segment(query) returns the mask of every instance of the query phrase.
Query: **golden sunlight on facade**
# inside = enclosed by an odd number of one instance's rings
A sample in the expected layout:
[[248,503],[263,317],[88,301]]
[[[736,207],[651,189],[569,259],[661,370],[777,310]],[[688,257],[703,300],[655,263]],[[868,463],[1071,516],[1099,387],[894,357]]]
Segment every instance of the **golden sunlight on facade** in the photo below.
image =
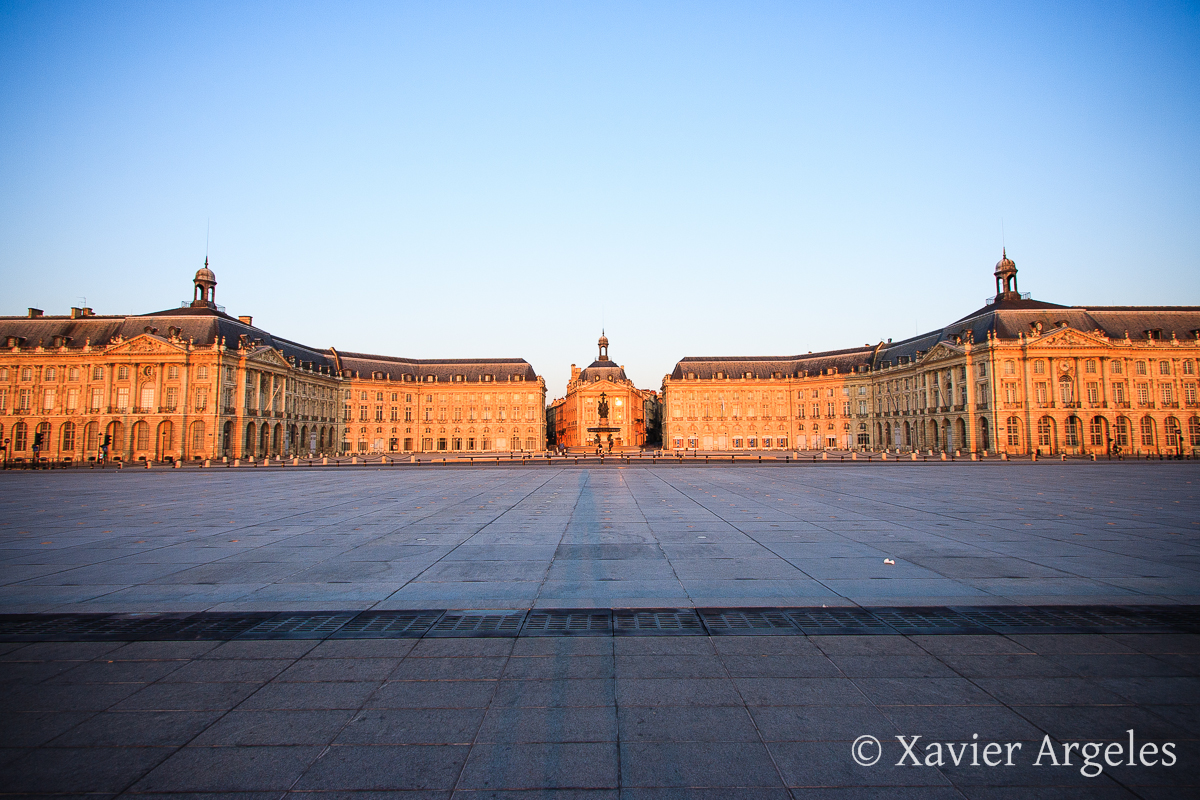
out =
[[663,381],[665,448],[707,450],[877,449],[1006,453],[1176,455],[1200,451],[1197,380],[1200,369],[1200,307],[1074,307],[1033,300],[1018,291],[1016,264],[1004,254],[995,269],[996,293],[982,308],[939,330],[899,342],[787,357],[687,357]]

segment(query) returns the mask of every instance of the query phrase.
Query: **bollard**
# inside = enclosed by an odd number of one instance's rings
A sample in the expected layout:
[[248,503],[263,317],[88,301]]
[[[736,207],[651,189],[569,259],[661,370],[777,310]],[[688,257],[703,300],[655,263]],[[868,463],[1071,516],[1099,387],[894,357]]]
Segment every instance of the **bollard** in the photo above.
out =
[[945,461],[947,460],[947,454],[944,450],[940,455],[940,460]]
[[329,461],[328,457],[323,457],[322,460],[322,464],[323,466],[327,466],[329,462]]
[[203,467],[207,468],[211,467],[211,461],[210,459],[206,459],[203,463]]
[[881,453],[881,460],[886,461],[887,461],[887,452],[885,451]]
[[824,453],[823,451],[821,456],[822,460],[828,460],[828,453],[826,450]]
[[1036,451],[1031,454],[1031,461],[1037,461],[1037,453]]
[[971,456],[971,460],[973,461],[977,461],[978,459],[978,454],[972,451]]
[[176,461],[175,461],[173,465],[175,469],[181,468],[182,464],[182,462],[178,460]]
[[1091,455],[1091,459],[1094,463],[1096,460],[1096,455],[1097,454],[1093,453]]
[[1065,454],[1060,454],[1060,461],[1065,462]]
[[857,460],[857,453],[855,452],[854,451],[851,455],[851,459],[853,460]]
[[357,456],[352,456],[351,463],[352,465],[356,465],[358,462]]
[[1008,455],[1006,452],[1001,454],[1001,460],[1003,461],[1007,461],[1008,459]]
[[150,470],[151,466],[151,462],[148,458],[144,463],[145,463],[145,468]]
[[239,467],[240,465],[240,459],[234,459],[233,464],[234,467]]
[[911,460],[916,462],[917,458],[917,453],[914,451],[911,455]]
[[298,466],[299,464],[299,458],[297,457],[293,457],[292,464],[294,466]]

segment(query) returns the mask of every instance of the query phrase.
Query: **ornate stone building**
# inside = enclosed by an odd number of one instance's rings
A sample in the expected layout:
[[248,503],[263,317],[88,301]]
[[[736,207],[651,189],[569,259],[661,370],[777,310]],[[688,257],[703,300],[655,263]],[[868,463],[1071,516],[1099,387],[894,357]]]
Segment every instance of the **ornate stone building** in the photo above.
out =
[[594,448],[598,446],[610,450],[642,447],[646,440],[646,404],[656,402],[655,393],[638,389],[626,375],[622,367],[609,359],[608,352],[609,340],[603,333],[598,342],[598,358],[582,371],[573,363],[566,395],[552,402],[547,415],[554,427],[554,440],[559,446]]
[[1136,455],[1172,455],[1200,451],[1196,372],[1200,371],[1200,307],[1070,307],[1034,300],[1018,291],[1016,264],[1004,254],[995,269],[996,293],[982,308],[939,330],[907,339],[854,349],[779,358],[683,358],[663,381],[665,447],[707,449],[767,449],[856,448],[1058,454],[1121,453]]
[[[406,436],[376,423],[377,406],[387,406],[389,419],[394,412],[438,419],[450,405],[440,401],[456,383],[504,383],[503,406],[510,415],[519,393],[522,421],[518,449],[541,449],[544,388],[525,361],[419,361],[341,353],[305,346],[255,328],[251,316],[231,317],[215,301],[216,278],[206,263],[195,275],[193,300],[179,308],[135,316],[98,316],[88,308],[73,308],[69,316],[48,316],[33,308],[26,317],[0,317],[0,439],[9,458],[31,459],[35,441],[40,442],[40,457],[56,460],[93,460],[108,441],[107,457],[125,460],[180,460],[323,454],[351,451],[438,450],[442,439],[456,441],[449,428],[443,438],[430,424]],[[505,418],[502,432],[478,434],[478,449],[509,449],[514,423]],[[358,423],[363,405],[370,409],[370,427]],[[397,398],[411,396],[420,399],[410,404]],[[371,401],[360,401],[368,390]]]
[[343,409],[346,437],[342,450],[352,452],[431,452],[472,453],[506,451],[542,451],[546,444],[545,383],[523,359],[421,360],[331,351],[341,375],[348,380]]

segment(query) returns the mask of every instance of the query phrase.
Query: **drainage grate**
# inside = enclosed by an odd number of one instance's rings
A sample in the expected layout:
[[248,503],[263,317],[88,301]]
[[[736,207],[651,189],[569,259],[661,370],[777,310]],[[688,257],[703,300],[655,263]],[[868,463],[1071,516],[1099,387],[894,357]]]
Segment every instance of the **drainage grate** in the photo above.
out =
[[524,611],[448,611],[425,635],[431,637],[515,637],[519,633],[526,614]]
[[620,635],[703,635],[705,632],[698,615],[691,609],[622,609],[613,611],[614,633]]
[[1130,633],[1200,632],[1200,606],[1044,606],[1036,607],[866,608],[595,609],[481,610],[443,612],[439,610],[226,613],[40,614],[0,615],[0,642],[90,641],[371,638],[610,635],[733,635],[909,634]]
[[788,617],[806,635],[847,635],[896,634],[894,630],[869,611],[854,608],[834,609],[794,609],[785,611]]
[[530,612],[521,631],[522,636],[580,636],[612,635],[612,612],[606,609],[601,610],[536,610]]
[[321,639],[326,638],[356,616],[357,612],[311,612],[307,613],[282,613],[267,619],[248,629],[236,638],[243,639]]
[[969,618],[952,610],[944,608],[899,608],[895,609],[873,609],[872,613],[897,633],[907,635],[951,633],[991,633],[988,629],[974,622]]
[[175,619],[169,624],[157,626],[137,638],[143,639],[184,641],[213,640],[230,640],[276,615],[269,613],[207,613],[191,615],[185,618]]
[[782,609],[698,609],[698,613],[709,633],[713,635],[745,634],[752,635],[794,635],[798,633],[795,626]]
[[438,620],[445,613],[439,609],[427,611],[396,611],[362,612],[332,634],[329,638],[340,639],[399,638],[418,638],[424,635]]
[[1193,607],[1084,607],[1064,606],[1066,607],[978,608],[959,609],[964,616],[996,633],[1134,633],[1171,632],[1190,627],[1195,628],[1200,621]]

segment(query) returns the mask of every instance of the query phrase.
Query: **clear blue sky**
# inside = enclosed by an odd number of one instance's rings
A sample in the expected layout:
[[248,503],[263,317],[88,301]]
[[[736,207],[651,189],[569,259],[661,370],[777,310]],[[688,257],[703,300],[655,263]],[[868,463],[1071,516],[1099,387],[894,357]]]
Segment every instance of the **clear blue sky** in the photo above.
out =
[[83,297],[101,314],[158,310],[190,298],[190,277],[203,261],[207,220],[220,302],[272,332],[314,345],[417,357],[521,356],[548,379],[550,397],[562,394],[570,363],[589,363],[602,323],[632,378],[651,389],[683,355],[785,354],[857,345],[940,326],[983,304],[1004,237],[1024,289],[1039,298],[1070,304],[1199,304],[1200,292],[1200,7],[1196,3],[686,3],[0,3],[0,314],[18,314],[30,305],[61,314]]

